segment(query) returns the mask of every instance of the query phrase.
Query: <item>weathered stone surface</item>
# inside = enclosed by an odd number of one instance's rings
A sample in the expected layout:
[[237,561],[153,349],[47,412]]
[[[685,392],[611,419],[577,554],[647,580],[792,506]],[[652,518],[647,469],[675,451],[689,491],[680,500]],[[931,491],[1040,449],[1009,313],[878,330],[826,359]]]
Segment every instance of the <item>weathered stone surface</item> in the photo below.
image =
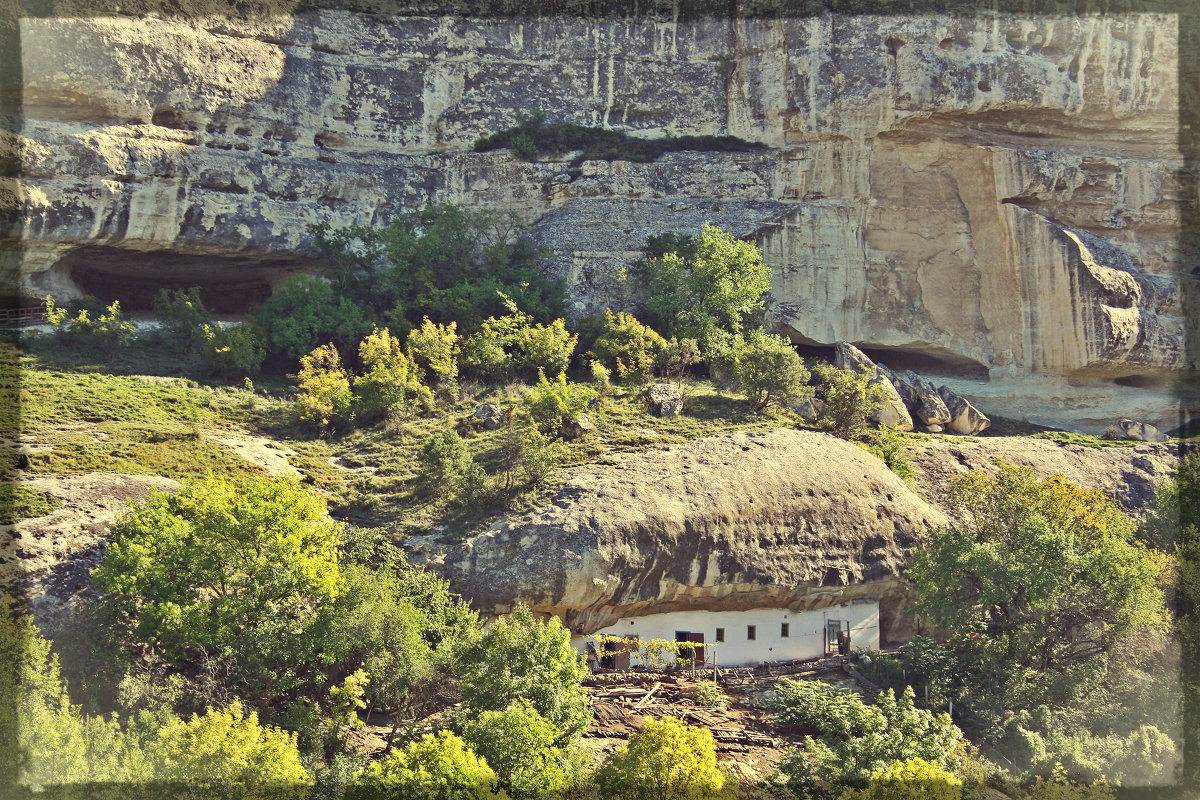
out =
[[563,438],[572,439],[581,437],[594,430],[595,425],[589,414],[581,413],[563,419],[560,429],[560,433]]
[[1133,441],[1150,442],[1166,442],[1170,438],[1152,425],[1130,419],[1123,419],[1118,422],[1118,426],[1123,434],[1123,438]]
[[[985,13],[868,15],[830,12],[777,20],[755,14],[678,19],[652,10],[620,19],[408,17],[317,10],[249,19],[87,17],[21,20],[23,128],[0,142],[21,161],[21,177],[3,203],[21,217],[23,290],[67,294],[113,286],[146,304],[158,285],[210,284],[230,304],[261,298],[289,271],[310,266],[309,222],[378,224],[399,209],[432,201],[510,208],[535,225],[535,236],[555,251],[552,268],[568,282],[575,313],[604,307],[622,290],[613,275],[636,257],[648,234],[696,231],[705,220],[759,241],[774,272],[769,316],[799,343],[824,346],[842,340],[939,360],[948,372],[977,371],[989,384],[961,395],[994,413],[1100,429],[1105,424],[1090,408],[1111,408],[1137,394],[1137,418],[1174,427],[1178,398],[1168,383],[1186,367],[1179,265],[1192,256],[1175,246],[1194,199],[1178,143],[1178,18],[1170,14],[1012,14],[980,2]],[[753,153],[672,153],[652,163],[517,161],[509,152],[472,153],[474,138],[512,125],[517,112],[537,108],[573,122],[618,127],[637,135],[732,134],[768,146]],[[1112,383],[1134,375],[1138,389]]]
[[478,407],[474,413],[474,417],[484,429],[493,430],[500,426],[503,418],[503,413],[500,407],[495,404],[485,404]]
[[909,403],[913,416],[921,421],[927,430],[931,426],[942,426],[949,422],[952,417],[950,412],[937,390],[930,382],[910,370],[906,370],[903,374],[903,380],[908,389],[911,399]]
[[969,402],[944,385],[937,388],[939,395],[944,402],[951,416],[951,420],[944,426],[952,433],[967,435],[973,435],[981,432],[989,427],[991,423],[989,419]]
[[[861,448],[826,434],[791,430],[722,435],[619,457],[617,466],[592,465],[575,473],[547,508],[501,521],[487,532],[450,547],[426,536],[408,542],[413,557],[439,570],[485,614],[504,613],[520,600],[536,610],[560,614],[570,627],[590,631],[647,610],[724,609],[764,606],[813,607],[856,596],[885,596],[892,605],[884,611],[889,629],[903,622],[894,618],[903,592],[901,577],[907,554],[929,525],[944,524],[945,516],[929,506],[877,459]],[[851,576],[845,587],[830,578],[844,572]]]
[[825,408],[825,404],[823,400],[815,398],[806,398],[793,402],[790,406],[791,410],[798,415],[802,419],[811,421],[816,419],[821,416]]
[[843,369],[851,369],[866,374],[872,375],[871,383],[881,386],[885,394],[885,401],[869,417],[870,421],[878,425],[894,428],[901,431],[912,431],[913,421],[905,401],[893,383],[890,371],[880,368],[865,354],[852,344],[845,342],[836,342],[834,349],[834,365]]
[[861,373],[875,375],[878,371],[874,362],[860,350],[849,342],[839,341],[834,344],[834,366],[843,369],[852,369]]
[[674,417],[683,412],[684,400],[681,390],[673,384],[665,383],[658,383],[646,388],[646,399],[653,411],[661,417]]

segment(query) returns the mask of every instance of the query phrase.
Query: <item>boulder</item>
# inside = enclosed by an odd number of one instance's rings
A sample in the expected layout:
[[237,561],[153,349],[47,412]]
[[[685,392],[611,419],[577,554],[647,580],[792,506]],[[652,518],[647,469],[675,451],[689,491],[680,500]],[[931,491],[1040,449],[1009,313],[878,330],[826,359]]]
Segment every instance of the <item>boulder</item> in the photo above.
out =
[[570,439],[579,438],[594,430],[595,426],[590,416],[584,412],[573,416],[564,418],[560,429],[560,433],[563,438]]
[[817,398],[807,398],[793,402],[790,406],[791,410],[803,419],[809,421],[817,419],[823,412],[825,408],[825,402]]
[[913,427],[913,420],[902,397],[890,379],[880,372],[870,382],[882,386],[886,394],[886,400],[869,416],[869,420],[881,426],[891,427],[901,431],[911,431]]
[[842,369],[850,369],[873,375],[877,373],[876,365],[870,358],[855,346],[845,341],[837,341],[834,346],[834,365]]
[[918,419],[926,426],[936,425],[940,426],[950,422],[952,415],[933,384],[919,376],[910,370],[906,370],[903,376],[905,382],[910,387],[912,400],[907,403],[914,417]]
[[501,425],[503,418],[503,412],[499,406],[495,404],[486,404],[478,407],[474,413],[473,417],[484,429],[493,430],[497,428]]
[[1158,442],[1168,441],[1169,437],[1150,424],[1129,419],[1123,419],[1118,422],[1118,426],[1124,438],[1131,441]]
[[946,428],[953,433],[965,435],[974,435],[984,430],[990,426],[990,420],[967,400],[943,385],[937,389],[939,395],[943,400],[951,415],[951,420],[947,423]]
[[660,417],[676,417],[682,412],[684,404],[683,396],[679,387],[669,383],[656,383],[646,389],[646,399],[652,410]]

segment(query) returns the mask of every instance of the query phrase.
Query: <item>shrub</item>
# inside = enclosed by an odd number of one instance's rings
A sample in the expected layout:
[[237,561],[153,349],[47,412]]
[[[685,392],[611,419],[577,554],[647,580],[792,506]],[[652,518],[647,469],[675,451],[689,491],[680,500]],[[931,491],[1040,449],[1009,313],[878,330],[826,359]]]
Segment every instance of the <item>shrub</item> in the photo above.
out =
[[441,800],[504,800],[509,796],[500,789],[498,775],[488,764],[469,749],[461,738],[447,730],[435,734],[425,734],[420,740],[410,743],[371,765],[347,789],[346,800],[385,800],[389,798],[437,798]]
[[564,447],[562,443],[550,441],[537,430],[533,428],[525,434],[522,445],[521,462],[523,473],[529,485],[534,488],[540,488],[545,485],[551,474],[562,460]]
[[447,495],[454,489],[473,463],[472,458],[463,439],[452,429],[431,435],[423,444],[418,458],[421,474],[421,479],[431,493],[437,495]]
[[726,708],[726,701],[720,689],[716,683],[711,681],[702,681],[697,686],[697,698],[701,705],[706,708],[718,710]]
[[190,353],[195,343],[201,336],[203,329],[214,322],[213,315],[205,306],[200,298],[199,287],[192,287],[187,290],[178,289],[174,290],[161,289],[154,298],[154,310],[164,334],[183,348],[186,353]]
[[457,389],[458,363],[458,345],[457,324],[452,321],[447,325],[435,324],[426,316],[420,327],[410,331],[405,348],[409,358],[416,367],[423,380],[430,387],[452,395]]
[[493,381],[508,376],[515,366],[514,352],[521,333],[522,319],[515,314],[501,317],[491,317],[483,321],[480,330],[465,340],[461,348],[460,363],[474,375],[485,380]]
[[756,410],[764,409],[770,403],[782,404],[811,395],[813,390],[808,386],[809,373],[789,340],[781,336],[773,336],[759,328],[746,333],[742,345],[735,350],[734,376]]
[[657,360],[657,367],[661,375],[669,380],[673,380],[681,384],[688,367],[701,362],[703,359],[696,339],[671,337]]
[[1049,779],[1039,777],[1030,789],[1029,800],[1113,800],[1115,794],[1111,787],[1102,779],[1090,784],[1070,781],[1061,767],[1057,765]]
[[290,277],[275,289],[269,299],[254,315],[254,324],[260,330],[264,347],[271,355],[281,355],[290,360],[297,359],[324,342],[330,342],[344,350],[349,349],[367,333],[369,327],[358,306],[345,297],[338,296],[330,283],[318,277],[300,274]]
[[544,371],[552,374],[565,372],[578,340],[577,336],[570,334],[567,330],[564,320],[557,319],[548,325],[535,324],[525,327],[521,333],[518,365],[529,372]]
[[334,345],[330,343],[316,348],[309,355],[301,357],[301,369],[297,376],[300,390],[297,400],[297,409],[301,419],[321,429],[336,428],[348,423],[353,401],[353,395],[347,374],[342,367],[340,357]]
[[881,459],[898,477],[911,484],[915,477],[913,465],[904,453],[903,444],[904,440],[894,428],[888,427],[880,427],[870,438],[867,448]]
[[431,391],[418,380],[419,371],[416,365],[402,349],[400,341],[391,335],[387,328],[377,328],[359,344],[359,357],[365,373],[353,379],[355,412],[356,416],[367,421],[376,421],[393,411],[408,408],[413,402],[431,395]]
[[589,362],[592,384],[600,396],[606,396],[610,394],[612,390],[611,377],[611,370],[602,363],[598,361],[593,360]]
[[260,725],[254,711],[245,716],[240,702],[235,701],[226,708],[196,715],[190,721],[176,720],[159,730],[150,751],[156,778],[194,785],[203,793],[198,796],[214,796],[234,788],[240,798],[303,797],[313,780],[301,762],[296,734]]
[[226,327],[216,323],[202,325],[198,337],[200,341],[199,354],[202,367],[210,374],[226,377],[257,374],[265,357],[265,352],[256,333],[249,325],[241,324]]
[[824,386],[825,407],[818,419],[819,424],[841,439],[852,440],[859,439],[866,435],[870,416],[886,399],[885,391],[879,384],[871,382],[871,376],[851,370],[845,370],[834,367],[828,367],[821,370],[827,375]]
[[639,732],[630,737],[628,744],[611,754],[595,774],[596,782],[606,796],[634,800],[715,800],[719,798],[734,798],[736,789],[735,782],[721,770],[717,763],[714,738],[710,731],[688,726],[672,717],[647,720]]
[[560,796],[568,782],[568,773],[563,767],[567,755],[553,743],[560,737],[557,729],[540,715],[526,700],[522,699],[501,710],[484,711],[463,726],[462,737],[497,773],[504,788],[517,800]]
[[588,356],[616,369],[621,378],[640,383],[646,381],[650,376],[656,361],[666,348],[667,344],[663,337],[628,313],[623,312],[615,313],[606,308],[603,319],[603,332],[593,344]]
[[465,708],[469,714],[478,714],[490,710],[503,710],[516,700],[524,699],[558,731],[557,745],[579,736],[590,722],[591,712],[580,683],[588,671],[581,658],[571,645],[571,634],[555,616],[543,621],[535,619],[527,607],[520,605],[510,614],[491,623],[479,638],[464,647],[459,656],[462,692]]
[[962,793],[962,782],[952,774],[921,758],[913,758],[906,761],[893,761],[889,766],[874,773],[865,789],[858,791],[849,791],[843,794],[840,800],[960,800]]
[[531,417],[540,430],[545,433],[555,432],[562,426],[563,420],[585,412],[589,403],[596,395],[595,390],[568,380],[565,373],[560,373],[553,382],[545,378],[545,373],[540,371],[538,383],[526,398]]
[[104,353],[110,358],[115,358],[120,349],[126,346],[136,330],[136,324],[124,316],[122,312],[118,301],[113,301],[95,321],[92,325],[90,333],[92,338],[100,349]]

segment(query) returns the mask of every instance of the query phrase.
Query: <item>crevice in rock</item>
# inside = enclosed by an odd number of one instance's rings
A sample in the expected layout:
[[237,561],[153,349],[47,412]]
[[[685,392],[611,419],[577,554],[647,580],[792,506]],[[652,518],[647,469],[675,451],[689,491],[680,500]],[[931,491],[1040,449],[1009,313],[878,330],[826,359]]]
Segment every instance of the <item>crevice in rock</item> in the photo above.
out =
[[[922,376],[947,377],[986,381],[989,376],[988,367],[983,363],[941,348],[924,345],[920,347],[890,347],[851,342],[876,363],[881,363],[894,371],[912,370]],[[795,342],[796,351],[805,359],[821,359],[832,363],[834,359],[834,346],[816,343],[809,341]],[[792,337],[794,341],[798,338],[794,333]]]

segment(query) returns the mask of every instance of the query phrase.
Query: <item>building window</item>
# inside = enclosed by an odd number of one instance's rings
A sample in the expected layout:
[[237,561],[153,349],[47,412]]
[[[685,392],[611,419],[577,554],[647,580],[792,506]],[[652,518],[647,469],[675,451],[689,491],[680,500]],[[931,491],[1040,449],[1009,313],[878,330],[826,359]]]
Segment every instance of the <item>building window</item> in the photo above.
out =
[[781,623],[781,631],[780,636],[783,638],[788,638],[790,634],[789,623]]
[[715,637],[715,642],[725,642],[725,628],[716,628]]
[[747,640],[756,640],[756,626],[750,624],[747,628]]

